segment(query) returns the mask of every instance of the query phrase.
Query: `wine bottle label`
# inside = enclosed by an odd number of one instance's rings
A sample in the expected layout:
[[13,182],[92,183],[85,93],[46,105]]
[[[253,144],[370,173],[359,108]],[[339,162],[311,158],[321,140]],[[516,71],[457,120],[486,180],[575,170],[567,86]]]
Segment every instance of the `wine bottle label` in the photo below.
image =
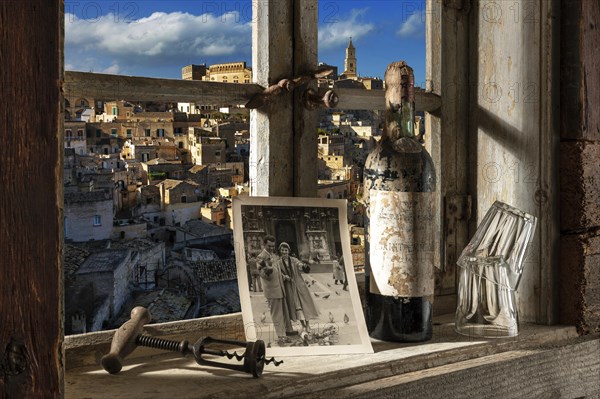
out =
[[434,261],[435,257],[434,224],[435,211],[434,204],[434,192],[394,192],[371,189],[369,193],[370,201],[369,241],[370,245],[370,263],[371,267],[370,292],[383,295],[398,297],[420,297],[434,295]]

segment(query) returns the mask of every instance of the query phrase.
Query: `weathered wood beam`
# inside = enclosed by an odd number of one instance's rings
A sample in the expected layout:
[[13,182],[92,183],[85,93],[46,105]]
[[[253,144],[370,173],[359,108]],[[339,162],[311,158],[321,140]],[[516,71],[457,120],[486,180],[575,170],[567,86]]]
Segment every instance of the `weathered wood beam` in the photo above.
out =
[[[384,90],[370,90],[341,88],[336,88],[335,91],[339,98],[339,102],[336,108],[343,110],[385,110],[385,105]],[[440,95],[435,93],[419,91],[415,93],[415,111],[435,112],[441,107],[442,101]]]
[[108,100],[150,101],[163,102],[193,102],[210,105],[245,105],[255,94],[263,92],[263,87],[255,84],[229,83],[140,77],[91,73],[70,71],[66,71],[63,89],[66,98],[90,97],[95,99]]
[[[72,99],[80,97],[108,100],[126,99],[132,101],[183,102],[194,102],[209,105],[244,105],[257,94],[261,93],[272,81],[262,85],[257,84],[229,83],[140,77],[71,71],[65,71],[65,77],[63,87],[64,94],[67,99]],[[385,110],[384,91],[339,88],[334,90],[340,98],[338,109],[349,110],[363,109],[368,110]],[[438,94],[427,92],[416,92],[415,97],[416,111],[436,112],[441,106],[441,98]]]

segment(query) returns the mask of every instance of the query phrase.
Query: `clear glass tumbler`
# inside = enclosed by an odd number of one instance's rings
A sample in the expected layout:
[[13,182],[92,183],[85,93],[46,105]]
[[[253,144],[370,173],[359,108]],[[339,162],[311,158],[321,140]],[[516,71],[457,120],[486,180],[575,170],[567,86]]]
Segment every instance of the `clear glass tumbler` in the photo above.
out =
[[455,328],[457,332],[464,335],[490,338],[518,336],[518,313],[515,293],[523,271],[525,254],[532,240],[537,220],[534,216],[530,215],[502,202],[496,201],[485,215],[474,236],[463,251],[458,261],[458,300],[455,321]]

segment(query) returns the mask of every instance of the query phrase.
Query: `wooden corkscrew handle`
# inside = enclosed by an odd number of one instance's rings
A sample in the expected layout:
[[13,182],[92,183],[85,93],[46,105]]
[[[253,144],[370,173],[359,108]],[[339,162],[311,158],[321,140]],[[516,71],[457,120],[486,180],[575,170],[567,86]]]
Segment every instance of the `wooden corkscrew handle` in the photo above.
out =
[[111,374],[116,374],[121,370],[123,359],[133,351],[137,346],[136,339],[142,333],[144,325],[148,323],[151,319],[151,314],[145,307],[134,307],[131,312],[131,319],[126,322],[116,331],[112,341],[109,353],[101,358],[101,362],[104,369]]

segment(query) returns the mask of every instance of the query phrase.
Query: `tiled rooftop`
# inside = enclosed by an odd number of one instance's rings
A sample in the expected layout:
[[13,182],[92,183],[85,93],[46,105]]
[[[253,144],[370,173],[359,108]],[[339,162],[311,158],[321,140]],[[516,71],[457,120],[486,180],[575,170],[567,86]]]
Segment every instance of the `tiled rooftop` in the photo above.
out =
[[64,202],[67,204],[73,203],[90,202],[94,202],[110,200],[110,196],[102,190],[94,190],[96,191],[80,192],[64,192]]
[[123,308],[123,310],[117,319],[113,323],[114,327],[118,327],[126,321],[130,319],[130,310],[137,306],[142,306],[148,309],[152,315],[152,319],[151,323],[156,323],[180,320],[184,318],[188,310],[193,302],[183,294],[176,290],[170,289],[163,289],[147,292],[139,292],[135,294],[135,298],[127,303]]
[[72,279],[74,274],[78,269],[84,262],[90,254],[89,250],[82,246],[69,244],[65,244],[64,253],[64,274],[66,279],[68,280]]
[[130,252],[129,250],[115,249],[110,249],[91,254],[79,268],[76,272],[76,274],[98,273],[105,272],[111,272],[129,258]]
[[194,219],[187,222],[184,225],[181,229],[187,233],[199,238],[230,234],[232,233],[230,229],[223,227],[204,222],[203,221]]
[[145,238],[136,238],[129,240],[119,240],[111,241],[111,249],[131,249],[139,251],[147,250],[161,245],[161,243],[158,243],[151,239]]
[[233,258],[228,260],[223,260],[204,262],[187,262],[194,273],[195,280],[199,282],[201,281],[205,283],[225,281],[236,280],[237,276],[235,261]]

